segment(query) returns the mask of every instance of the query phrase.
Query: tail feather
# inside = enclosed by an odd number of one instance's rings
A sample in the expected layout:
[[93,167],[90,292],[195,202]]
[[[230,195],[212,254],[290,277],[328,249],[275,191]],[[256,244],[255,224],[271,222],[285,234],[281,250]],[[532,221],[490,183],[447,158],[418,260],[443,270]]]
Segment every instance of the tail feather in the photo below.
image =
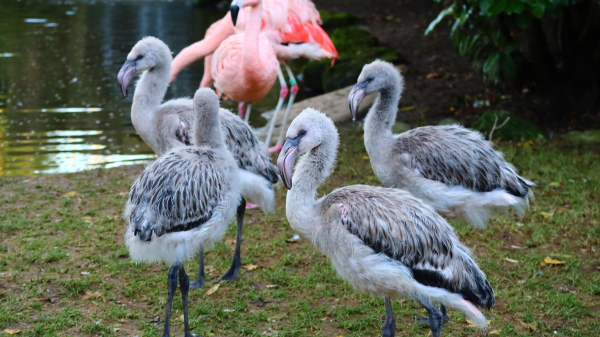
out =
[[484,274],[473,260],[465,253],[461,259],[464,270],[464,278],[460,292],[465,299],[480,307],[482,307],[489,310],[495,304],[495,298],[494,291],[492,287]]
[[507,163],[502,169],[502,187],[509,193],[514,196],[522,198],[526,198],[530,191],[531,187],[535,185],[534,183],[518,175],[514,167]]

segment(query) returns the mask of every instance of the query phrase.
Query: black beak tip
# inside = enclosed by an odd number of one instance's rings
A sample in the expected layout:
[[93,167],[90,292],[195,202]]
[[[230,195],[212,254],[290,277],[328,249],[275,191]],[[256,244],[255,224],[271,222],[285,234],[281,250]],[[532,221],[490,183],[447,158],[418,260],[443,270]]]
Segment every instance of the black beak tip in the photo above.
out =
[[230,8],[231,15],[232,19],[233,25],[236,26],[238,16],[240,8],[236,5],[231,5]]

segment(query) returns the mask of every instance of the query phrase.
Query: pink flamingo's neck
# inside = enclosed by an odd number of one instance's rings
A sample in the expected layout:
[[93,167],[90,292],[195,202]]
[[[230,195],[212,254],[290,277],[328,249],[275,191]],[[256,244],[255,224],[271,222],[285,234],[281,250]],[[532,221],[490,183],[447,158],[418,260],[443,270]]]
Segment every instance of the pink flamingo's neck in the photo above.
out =
[[260,73],[255,70],[261,69],[260,64],[259,37],[262,19],[262,1],[259,1],[256,5],[252,6],[246,23],[246,29],[243,47],[242,64],[241,63],[244,79],[248,82],[253,82],[260,79]]

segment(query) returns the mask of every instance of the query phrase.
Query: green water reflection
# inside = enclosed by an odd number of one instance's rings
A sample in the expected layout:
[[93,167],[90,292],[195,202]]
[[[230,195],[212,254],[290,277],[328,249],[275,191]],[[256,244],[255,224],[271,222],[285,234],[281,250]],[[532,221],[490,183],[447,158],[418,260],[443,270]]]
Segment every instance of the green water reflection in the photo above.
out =
[[[132,46],[142,37],[150,35],[160,37],[176,53],[189,44],[201,39],[209,25],[227,13],[225,8],[197,8],[184,1],[51,1],[1,0],[0,8],[0,176],[23,175],[42,173],[71,172],[92,168],[137,164],[152,160],[153,153],[136,134],[130,120],[131,97],[124,99],[119,92],[116,75]],[[192,96],[202,77],[202,62],[198,62],[181,73],[167,91],[167,98]],[[278,98],[279,85],[275,85],[268,97],[253,106],[252,125],[259,126],[266,122],[259,114],[273,108]],[[224,107],[235,109],[236,103],[226,101]],[[293,69],[298,70],[299,64],[292,64]],[[308,96],[306,92],[301,92],[300,98]]]

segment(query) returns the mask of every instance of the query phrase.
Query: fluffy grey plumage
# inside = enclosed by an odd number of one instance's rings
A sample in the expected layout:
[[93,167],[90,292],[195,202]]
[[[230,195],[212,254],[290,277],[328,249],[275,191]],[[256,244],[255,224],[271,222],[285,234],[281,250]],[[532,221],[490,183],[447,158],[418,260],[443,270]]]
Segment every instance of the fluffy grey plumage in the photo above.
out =
[[395,260],[399,261],[411,270],[416,281],[427,286],[442,288],[454,293],[458,293],[471,302],[487,309],[494,305],[494,291],[471,257],[469,249],[461,244],[450,226],[435,211],[407,192],[397,189],[392,189],[362,185],[354,185],[337,189],[322,199],[318,205],[323,217],[331,213],[335,214],[330,221],[341,221],[348,231],[377,253],[382,253]]
[[[143,73],[135,88],[131,114],[134,127],[141,137],[152,149],[159,156],[176,147],[184,145],[194,145],[193,126],[195,118],[192,99],[186,98],[175,99],[162,103],[165,94],[168,86],[172,57],[168,46],[158,39],[153,37],[146,37],[138,42],[132,49],[128,56],[128,62],[135,62],[135,73]],[[267,154],[265,145],[257,139],[251,127],[237,116],[225,109],[220,109],[221,126],[227,147],[232,153],[240,168],[249,172],[260,175],[272,183],[276,183],[278,179],[276,169]]]
[[[311,109],[305,109],[291,124],[287,132],[287,140],[278,160],[283,182],[292,189],[287,193],[286,214],[292,228],[306,238],[330,259],[340,276],[359,289],[386,297],[412,296],[431,310],[431,302],[437,302],[461,310],[479,324],[485,327],[486,319],[476,306],[488,308],[494,305],[494,293],[484,274],[473,260],[469,249],[460,243],[452,227],[429,206],[404,190],[360,185],[342,187],[319,199],[315,197],[318,188],[327,178],[334,163],[339,142],[337,131],[331,120],[319,112]],[[301,156],[292,175],[292,166],[297,156]]]
[[167,153],[147,167],[139,178],[135,181],[130,191],[128,207],[132,207],[130,221],[135,224],[134,234],[139,234],[141,240],[150,241],[153,232],[158,236],[171,232],[184,231],[200,226],[212,216],[218,204],[224,200],[227,193],[231,191],[230,177],[233,171],[228,167],[220,167],[220,161],[227,161],[224,157],[209,148],[197,147],[183,147]]
[[196,133],[195,143],[200,146],[178,147],[166,153],[148,166],[133,184],[123,217],[131,224],[126,234],[126,243],[134,260],[175,262],[184,260],[197,253],[202,248],[221,238],[230,222],[240,201],[241,188],[238,167],[230,152],[225,148],[218,116],[218,100],[215,93],[209,89],[199,89],[195,97],[198,114],[195,127]]
[[513,207],[521,214],[533,195],[530,189],[534,184],[518,175],[515,168],[504,160],[502,153],[494,150],[492,143],[485,140],[479,132],[465,128],[459,125],[431,126],[420,127],[400,134],[392,134],[391,128],[396,118],[398,104],[404,85],[404,81],[399,71],[389,63],[380,60],[364,66],[358,81],[349,98],[353,111],[364,95],[378,92],[379,95],[365,120],[365,144],[374,172],[385,186],[406,189],[432,206],[439,212],[447,216],[460,216],[479,228],[485,225],[494,208]]

